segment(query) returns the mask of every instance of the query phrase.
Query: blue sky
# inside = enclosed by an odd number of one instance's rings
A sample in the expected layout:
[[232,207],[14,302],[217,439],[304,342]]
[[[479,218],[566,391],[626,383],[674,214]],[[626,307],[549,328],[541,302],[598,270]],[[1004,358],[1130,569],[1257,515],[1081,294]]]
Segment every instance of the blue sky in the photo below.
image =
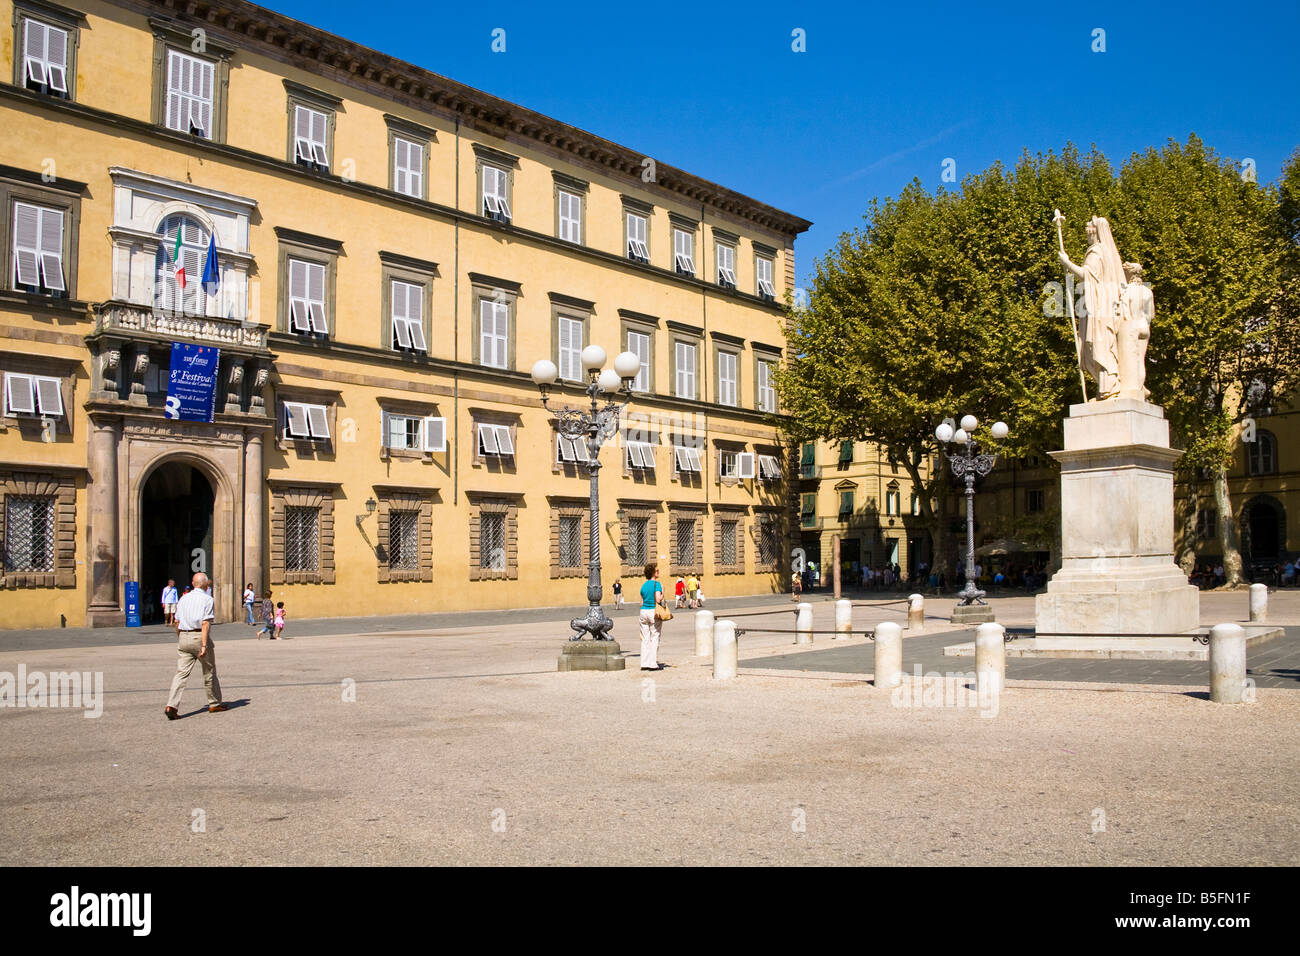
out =
[[[336,0],[272,0],[273,9],[557,118],[815,222],[796,245],[800,285],[841,232],[858,227],[871,198],[897,194],[914,176],[935,189],[946,159],[953,159],[958,178],[1000,160],[1013,163],[1024,148],[1034,152],[1095,143],[1117,165],[1132,152],[1195,132],[1222,155],[1255,160],[1260,181],[1272,181],[1300,140],[1300,4],[1296,0],[1162,3],[679,3],[669,0],[586,3],[423,4],[373,0],[361,6]],[[492,30],[505,29],[506,52],[492,53]],[[807,52],[792,52],[792,30],[805,30]],[[1094,29],[1105,30],[1105,52],[1092,52]]]

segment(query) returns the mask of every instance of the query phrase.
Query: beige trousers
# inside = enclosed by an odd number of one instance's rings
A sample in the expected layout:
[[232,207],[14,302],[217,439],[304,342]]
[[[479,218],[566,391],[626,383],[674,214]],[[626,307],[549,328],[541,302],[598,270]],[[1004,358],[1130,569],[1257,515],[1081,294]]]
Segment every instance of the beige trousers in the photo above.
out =
[[654,668],[658,666],[657,653],[663,623],[656,619],[654,609],[640,609],[639,619],[641,640],[640,667]]
[[169,707],[178,708],[186,682],[191,674],[196,662],[201,664],[209,706],[221,703],[221,692],[216,670],[214,641],[209,637],[205,654],[202,658],[198,657],[202,635],[198,632],[184,632],[179,635],[177,672],[173,680],[168,703]]

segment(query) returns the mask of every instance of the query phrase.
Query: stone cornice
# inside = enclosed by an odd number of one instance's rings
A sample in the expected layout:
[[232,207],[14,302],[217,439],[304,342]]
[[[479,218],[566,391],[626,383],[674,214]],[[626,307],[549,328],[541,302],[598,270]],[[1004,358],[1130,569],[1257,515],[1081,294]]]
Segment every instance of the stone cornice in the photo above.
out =
[[[646,155],[377,51],[253,4],[235,0],[111,0],[117,5],[150,16],[165,16],[175,28],[200,27],[209,33],[209,44],[218,48],[222,41],[240,50],[247,50],[419,109],[455,117],[465,126],[504,140],[527,140],[573,156],[611,176],[625,175],[632,182],[641,183]],[[679,201],[708,206],[790,237],[809,229],[811,222],[671,166],[656,161],[653,187]]]

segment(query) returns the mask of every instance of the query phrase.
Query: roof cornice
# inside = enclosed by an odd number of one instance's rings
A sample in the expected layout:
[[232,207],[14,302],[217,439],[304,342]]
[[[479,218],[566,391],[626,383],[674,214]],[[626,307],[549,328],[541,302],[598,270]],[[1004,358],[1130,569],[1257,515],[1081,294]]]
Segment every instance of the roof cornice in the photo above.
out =
[[182,24],[199,26],[240,50],[247,49],[327,78],[371,92],[424,111],[443,114],[485,134],[509,141],[528,140],[574,156],[612,176],[625,176],[639,188],[668,194],[679,201],[706,206],[791,238],[810,228],[812,222],[655,160],[653,182],[643,180],[647,155],[346,39],[243,0],[109,0],[116,5],[150,16],[167,16]]

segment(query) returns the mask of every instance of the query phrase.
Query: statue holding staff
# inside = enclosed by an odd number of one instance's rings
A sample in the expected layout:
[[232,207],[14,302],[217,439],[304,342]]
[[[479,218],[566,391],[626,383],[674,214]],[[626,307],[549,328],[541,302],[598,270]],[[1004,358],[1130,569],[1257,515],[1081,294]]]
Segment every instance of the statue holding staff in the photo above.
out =
[[1097,394],[1093,400],[1105,400],[1118,397],[1121,388],[1118,333],[1122,320],[1122,295],[1125,285],[1122,261],[1112,235],[1109,223],[1104,217],[1093,217],[1086,226],[1089,246],[1082,265],[1076,265],[1062,249],[1059,254],[1062,264],[1084,283],[1084,327],[1080,360],[1082,370],[1091,375],[1097,384]]

